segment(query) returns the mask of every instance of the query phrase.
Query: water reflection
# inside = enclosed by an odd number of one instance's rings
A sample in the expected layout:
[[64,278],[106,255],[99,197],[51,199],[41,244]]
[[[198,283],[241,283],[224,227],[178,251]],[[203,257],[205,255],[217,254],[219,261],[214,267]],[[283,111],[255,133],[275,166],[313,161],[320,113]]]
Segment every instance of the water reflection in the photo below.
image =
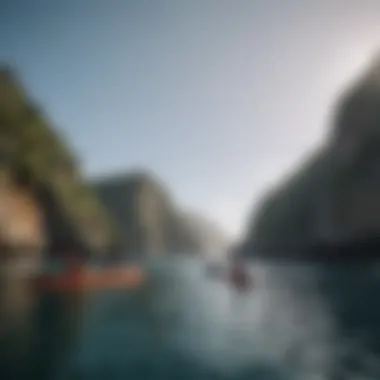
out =
[[[374,298],[380,288],[377,275],[369,276],[367,269],[359,272],[346,268],[328,270],[314,266],[266,263],[253,263],[250,269],[255,279],[255,288],[247,293],[237,293],[223,282],[206,277],[205,263],[193,259],[180,258],[150,263],[146,269],[150,273],[149,280],[144,286],[134,290],[120,289],[89,293],[79,292],[68,294],[32,294],[26,279],[9,280],[1,295],[13,296],[7,303],[7,313],[3,313],[1,352],[2,379],[30,378],[43,379],[176,379],[180,378],[199,379],[312,379],[314,374],[323,379],[330,379],[347,357],[340,346],[348,347],[344,338],[363,332],[379,334],[378,314],[370,318],[371,308],[359,294],[362,290]],[[364,352],[368,359],[370,351]]]

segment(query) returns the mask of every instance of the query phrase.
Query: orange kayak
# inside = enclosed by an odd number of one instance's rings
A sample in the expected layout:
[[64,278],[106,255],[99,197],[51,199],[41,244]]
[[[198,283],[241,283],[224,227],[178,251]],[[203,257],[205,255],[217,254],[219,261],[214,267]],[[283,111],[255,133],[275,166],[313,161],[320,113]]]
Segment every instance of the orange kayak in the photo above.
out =
[[68,292],[80,290],[89,291],[116,288],[132,288],[137,287],[143,283],[145,278],[144,274],[141,269],[137,267],[119,268],[109,268],[100,270],[96,270],[83,267],[78,267],[76,268],[72,268],[68,273],[60,275],[41,275],[34,279],[34,286],[37,291],[42,292]]

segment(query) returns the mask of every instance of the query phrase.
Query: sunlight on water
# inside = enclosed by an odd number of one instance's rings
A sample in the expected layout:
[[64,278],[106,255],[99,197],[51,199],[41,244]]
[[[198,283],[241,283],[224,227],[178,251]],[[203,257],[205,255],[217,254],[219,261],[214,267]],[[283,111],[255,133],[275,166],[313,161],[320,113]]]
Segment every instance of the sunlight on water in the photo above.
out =
[[158,303],[156,307],[157,316],[164,318],[171,313],[176,315],[177,321],[176,329],[172,325],[168,329],[168,338],[176,348],[221,371],[231,373],[250,367],[256,362],[268,363],[274,367],[295,373],[314,372],[319,373],[329,369],[334,357],[332,340],[334,336],[333,325],[315,287],[315,277],[311,269],[303,268],[277,266],[255,262],[250,269],[255,281],[255,287],[251,292],[239,294],[218,279],[210,279],[206,277],[204,263],[186,260],[171,263],[174,267],[167,271],[166,285],[162,283],[156,294]]
[[[79,368],[88,378],[107,367],[120,374],[128,374],[139,362],[144,369],[151,362],[154,374],[162,367],[172,368],[181,358],[194,368],[209,368],[221,376],[237,379],[239,375],[256,368],[270,368],[273,375],[281,373],[281,377],[258,376],[254,379],[312,379],[330,380],[334,365],[338,364],[341,341],[336,324],[336,312],[331,309],[328,299],[340,299],[342,294],[355,294],[349,287],[357,288],[358,283],[369,277],[363,272],[362,278],[355,272],[354,277],[345,269],[340,273],[334,272],[333,279],[341,288],[334,285],[335,295],[323,295],[320,288],[321,273],[319,268],[309,266],[255,262],[249,268],[255,282],[252,291],[239,293],[221,279],[207,276],[206,263],[193,258],[178,257],[149,263],[146,267],[149,274],[149,282],[140,289],[134,292],[124,290],[108,291],[87,296],[81,307],[77,336],[70,350],[70,357],[59,365],[66,368]],[[186,368],[181,368],[181,373],[187,372]],[[355,379],[346,375],[345,379]]]
[[224,284],[208,280],[203,276],[189,280],[186,298],[191,300],[192,311],[184,308],[183,348],[202,360],[215,367],[228,372],[240,371],[251,366],[255,362],[267,362],[276,367],[291,372],[320,372],[324,368],[328,369],[330,363],[333,359],[332,344],[331,340],[333,336],[332,325],[324,313],[324,307],[314,287],[312,274],[297,268],[284,268],[256,263],[252,265],[251,272],[255,279],[256,287],[246,294],[238,294]]

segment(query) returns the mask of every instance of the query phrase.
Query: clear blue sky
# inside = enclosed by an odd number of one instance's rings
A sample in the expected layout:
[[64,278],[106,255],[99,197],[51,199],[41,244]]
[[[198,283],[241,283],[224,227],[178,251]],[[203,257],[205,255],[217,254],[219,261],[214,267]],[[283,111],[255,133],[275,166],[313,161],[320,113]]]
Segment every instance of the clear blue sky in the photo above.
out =
[[83,160],[84,169],[90,176],[130,168],[137,165],[151,168],[161,176],[181,203],[204,212],[219,221],[228,230],[234,233],[240,229],[248,212],[268,184],[284,172],[307,150],[322,138],[326,126],[328,107],[342,84],[362,65],[380,41],[380,0],[171,0],[10,0],[0,2],[0,59],[16,65],[25,83],[56,124],[67,136]]

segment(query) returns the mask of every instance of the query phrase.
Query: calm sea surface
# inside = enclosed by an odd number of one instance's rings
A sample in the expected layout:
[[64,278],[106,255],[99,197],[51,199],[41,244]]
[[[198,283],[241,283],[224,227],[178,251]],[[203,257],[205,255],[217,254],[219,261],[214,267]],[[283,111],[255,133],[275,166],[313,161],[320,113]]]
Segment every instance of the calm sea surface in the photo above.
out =
[[[1,355],[2,372],[1,379],[98,379],[114,380],[155,379],[234,379],[238,380],[253,379],[353,379],[361,371],[367,374],[379,373],[376,358],[376,335],[380,336],[380,313],[377,301],[380,288],[375,269],[336,268],[329,270],[303,265],[253,263],[250,269],[255,280],[255,289],[246,293],[238,293],[219,280],[207,277],[206,263],[191,259],[179,258],[149,264],[146,269],[150,275],[147,284],[135,291],[119,289],[83,295],[44,295],[34,299],[34,306],[29,308],[27,316],[14,316],[21,321],[9,336],[3,339]],[[357,365],[351,368],[356,359]]]

